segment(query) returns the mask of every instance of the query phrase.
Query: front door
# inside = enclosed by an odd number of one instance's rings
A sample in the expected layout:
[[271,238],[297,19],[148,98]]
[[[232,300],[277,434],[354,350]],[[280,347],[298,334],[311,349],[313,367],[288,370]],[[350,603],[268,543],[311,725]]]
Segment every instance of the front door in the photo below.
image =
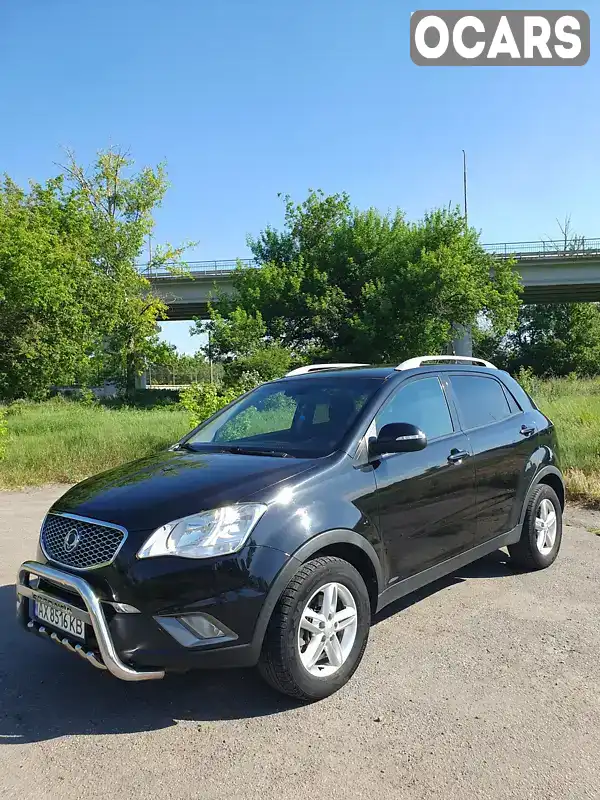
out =
[[389,582],[393,583],[437,564],[473,546],[476,530],[475,475],[467,436],[458,429],[458,423],[451,414],[444,390],[437,374],[427,374],[402,385],[388,400],[373,420],[378,433],[387,423],[410,423],[418,426],[428,436],[428,445],[421,451],[383,456],[374,468],[379,506],[381,531],[387,555]]

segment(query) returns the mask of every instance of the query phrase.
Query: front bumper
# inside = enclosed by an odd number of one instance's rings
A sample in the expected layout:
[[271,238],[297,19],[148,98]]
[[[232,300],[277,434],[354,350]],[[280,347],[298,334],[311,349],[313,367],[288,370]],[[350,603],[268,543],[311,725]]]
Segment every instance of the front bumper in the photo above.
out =
[[[183,559],[147,559],[153,563],[136,562],[129,573],[113,568],[80,576],[48,563],[29,561],[22,564],[17,580],[17,617],[26,630],[46,637],[83,657],[95,667],[106,670],[122,680],[133,681],[160,679],[167,673],[210,668],[251,667],[258,662],[267,624],[278,597],[295,569],[295,561],[282,552],[266,547],[255,547],[217,564],[187,564]],[[85,624],[85,642],[81,642],[51,625],[37,619],[32,609],[34,595],[43,595],[40,599],[60,604]],[[206,634],[192,635],[198,616],[205,623],[214,623],[221,632],[220,638],[205,638]]]
[[[113,642],[104,610],[100,600],[89,583],[82,578],[44,564],[28,561],[22,564],[16,588],[17,594],[17,616],[23,626],[42,635],[49,635],[52,640],[77,653],[94,666],[111,672],[117,678],[127,681],[140,681],[164,678],[165,670],[138,670],[124,663],[119,656]],[[51,632],[43,625],[31,619],[29,615],[29,601],[34,593],[30,586],[31,575],[45,580],[68,591],[76,593],[82,600],[86,610],[79,610],[78,615],[84,622],[92,627],[99,652],[88,650],[78,643],[73,643],[68,637],[55,632]]]

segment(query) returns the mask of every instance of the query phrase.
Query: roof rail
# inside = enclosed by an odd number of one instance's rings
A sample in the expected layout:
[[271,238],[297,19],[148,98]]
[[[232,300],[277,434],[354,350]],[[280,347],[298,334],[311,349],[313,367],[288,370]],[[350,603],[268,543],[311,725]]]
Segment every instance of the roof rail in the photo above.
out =
[[316,364],[300,367],[287,373],[285,377],[306,374],[315,371],[334,369],[339,369],[357,367],[369,366],[368,364],[360,363],[331,363],[329,364]]
[[420,367],[423,363],[432,362],[457,362],[459,363],[468,362],[474,365],[481,366],[492,369],[498,369],[495,365],[483,359],[463,356],[445,355],[440,355],[436,356],[422,356],[409,359],[396,366],[395,370],[400,371]]

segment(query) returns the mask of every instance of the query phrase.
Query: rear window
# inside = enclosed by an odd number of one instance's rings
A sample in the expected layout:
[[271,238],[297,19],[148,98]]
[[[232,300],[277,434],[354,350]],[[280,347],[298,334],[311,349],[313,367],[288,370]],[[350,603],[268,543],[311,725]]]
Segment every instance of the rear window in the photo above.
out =
[[516,413],[516,409],[512,409],[501,384],[496,379],[477,375],[457,375],[451,377],[451,383],[458,405],[459,414],[464,428],[469,429],[501,421]]

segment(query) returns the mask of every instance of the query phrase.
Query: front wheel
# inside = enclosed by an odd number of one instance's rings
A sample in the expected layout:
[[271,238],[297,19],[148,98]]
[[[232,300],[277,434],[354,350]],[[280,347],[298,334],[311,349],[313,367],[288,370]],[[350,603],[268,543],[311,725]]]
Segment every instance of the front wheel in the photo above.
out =
[[545,484],[540,484],[534,491],[528,502],[520,540],[516,544],[509,546],[509,553],[516,566],[526,570],[536,570],[543,569],[551,565],[557,557],[560,548],[562,537],[562,508],[559,500],[553,489]]
[[360,663],[367,643],[371,617],[370,599],[363,579],[354,567],[340,558],[325,556],[308,561],[299,568],[279,600],[268,626],[259,663],[259,669],[264,679],[276,689],[295,698],[307,701],[314,701],[332,694],[348,681]]

